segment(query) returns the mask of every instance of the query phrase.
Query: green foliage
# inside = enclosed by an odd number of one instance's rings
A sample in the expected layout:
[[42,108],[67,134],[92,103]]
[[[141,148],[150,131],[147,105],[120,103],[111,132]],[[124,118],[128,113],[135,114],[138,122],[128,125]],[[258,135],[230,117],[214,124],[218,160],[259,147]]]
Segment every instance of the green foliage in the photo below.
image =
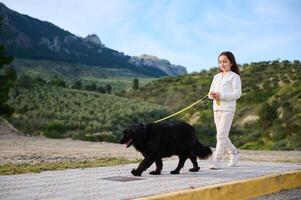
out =
[[[241,68],[241,74],[243,90],[242,96],[237,102],[237,107],[234,122],[230,134],[233,143],[240,148],[255,149],[284,150],[300,149],[301,143],[301,138],[300,134],[301,126],[301,66],[300,61],[296,60],[294,62],[274,60],[247,64],[243,64]],[[119,95],[146,101],[166,106],[171,112],[175,112],[199,99],[208,92],[214,74],[220,72],[216,67],[209,70],[203,70],[199,73],[195,73],[187,75],[175,77],[166,77],[150,83],[142,87],[137,90],[119,94]],[[199,138],[207,144],[215,146],[215,126],[213,122],[212,104],[210,100],[205,100],[193,108],[175,117],[192,123],[196,130]],[[251,116],[257,116],[256,120],[252,120],[249,122],[243,122]]]
[[[66,88],[54,86],[37,79],[30,78],[29,85],[26,76],[22,76],[19,81],[24,81],[25,87],[21,84],[10,92],[9,105],[14,105],[16,110],[15,114],[9,120],[18,128],[31,135],[39,135],[49,122],[58,121],[63,123],[67,129],[63,135],[79,139],[93,141],[117,141],[121,136],[121,130],[129,124],[140,122],[151,122],[183,108],[207,94],[213,75],[219,72],[216,67],[209,70],[182,76],[161,78],[153,81],[139,78],[143,83],[140,89],[115,93],[121,97],[106,94],[70,89],[74,81],[66,81]],[[234,144],[240,148],[279,150],[301,149],[301,113],[301,65],[298,61],[291,62],[269,61],[243,65],[241,72],[243,91],[242,97],[237,102],[237,107],[234,122],[230,133],[230,137]],[[213,120],[212,102],[207,99],[187,111],[175,117],[189,122],[196,128],[197,136],[206,144],[215,146],[216,142],[215,126]],[[95,82],[97,92],[105,91],[105,84],[112,84],[112,91],[118,83],[108,79],[101,79],[103,85],[99,85],[100,79],[80,79],[81,88]],[[133,82],[133,78],[126,78],[122,84],[127,83],[127,88],[130,88]],[[109,132],[114,134],[105,135],[101,132]]]
[[63,123],[59,122],[48,122],[50,123],[46,124],[44,129],[43,130],[43,135],[50,138],[63,138],[66,136],[64,135],[67,129],[67,128]]
[[[122,98],[111,95],[77,90],[54,86],[44,85],[32,85],[31,88],[16,87],[10,93],[9,105],[15,106],[15,114],[8,120],[16,127],[27,134],[32,135],[39,135],[42,131],[46,137],[61,137],[72,136],[76,139],[99,141],[107,140],[116,142],[121,136],[121,131],[128,125],[133,123],[154,121],[168,114],[164,107],[135,100],[130,100],[126,98]],[[97,136],[89,136],[89,134],[98,133],[103,132],[112,132],[113,136],[102,136],[97,138]]]
[[55,86],[66,87],[66,82],[63,80],[57,77],[56,77],[50,81],[50,85],[51,84]]
[[[8,106],[6,103],[8,99],[8,93],[10,89],[17,77],[16,72],[14,69],[10,68],[3,70],[3,65],[7,65],[13,61],[13,57],[12,56],[8,56],[6,53],[5,47],[1,44],[0,45],[0,115],[6,115],[8,116],[12,114],[13,110],[13,108]],[[0,18],[0,32],[2,32],[2,18]]]
[[71,87],[73,89],[81,89],[82,87],[82,83],[78,80],[74,82]]
[[293,134],[292,134],[291,138],[292,137],[290,141],[291,141],[292,145],[293,148],[299,150],[301,150],[301,129],[300,129],[297,131]]
[[261,107],[258,113],[259,115],[260,120],[261,124],[264,128],[271,126],[273,122],[273,120],[276,120],[277,118],[277,114],[276,107],[264,102],[261,106]]
[[5,47],[2,45],[0,45],[0,69],[5,65],[6,65],[12,62],[13,61],[13,57],[12,56],[8,56],[6,53]]
[[105,89],[106,93],[111,94],[112,92],[112,86],[109,84],[107,84]]
[[139,89],[139,79],[135,78],[133,81],[132,89],[135,90]]
[[[95,91],[101,93],[107,93],[111,91],[111,93],[116,93],[125,90],[132,89],[133,77],[139,77],[139,81],[140,85],[144,85],[158,78],[149,77],[134,73],[129,70],[116,68],[117,69],[97,67],[82,64],[78,64],[54,61],[40,60],[32,60],[16,58],[9,66],[14,68],[17,72],[19,81],[21,81],[25,76],[31,82],[35,79],[39,79],[49,84],[60,85],[66,87],[75,89],[86,90],[86,87],[90,88],[93,83],[96,87],[88,90]],[[27,81],[22,81],[22,85],[29,85]],[[58,80],[66,82],[62,84],[56,80]],[[112,87],[109,90],[109,84]]]

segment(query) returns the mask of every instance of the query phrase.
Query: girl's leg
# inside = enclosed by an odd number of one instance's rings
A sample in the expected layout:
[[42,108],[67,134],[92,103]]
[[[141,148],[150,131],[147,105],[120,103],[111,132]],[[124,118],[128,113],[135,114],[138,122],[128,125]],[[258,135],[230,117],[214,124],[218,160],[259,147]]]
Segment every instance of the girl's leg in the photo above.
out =
[[232,143],[231,142],[228,136],[229,136],[229,132],[231,127],[234,115],[234,112],[226,111],[216,111],[218,112],[214,112],[214,120],[216,125],[217,133],[217,138],[216,136],[217,142],[216,149],[215,153],[213,157],[213,163],[218,163],[221,159],[224,152],[225,148],[232,150],[231,151],[236,149]]
[[236,148],[232,143],[229,137],[229,134],[233,120],[234,116],[234,112],[230,112],[226,111],[224,112],[225,118],[224,116],[225,122],[226,123],[230,125],[228,133],[226,138],[225,139],[225,147],[228,153],[231,155],[237,154],[238,150]]
[[238,152],[237,148],[233,145],[230,139],[228,137],[228,139],[225,146],[226,148],[226,152],[227,150],[228,154],[233,155],[237,154]]
[[220,127],[221,113],[220,111],[215,111],[214,114],[214,120],[216,128],[217,135],[216,134],[217,142],[215,151],[212,158],[212,162],[209,168],[212,169],[216,169],[220,168],[220,164],[219,163],[221,159],[221,153],[218,153],[218,149],[220,148],[217,148],[221,145],[218,140],[218,136],[217,136],[218,135],[220,131]]

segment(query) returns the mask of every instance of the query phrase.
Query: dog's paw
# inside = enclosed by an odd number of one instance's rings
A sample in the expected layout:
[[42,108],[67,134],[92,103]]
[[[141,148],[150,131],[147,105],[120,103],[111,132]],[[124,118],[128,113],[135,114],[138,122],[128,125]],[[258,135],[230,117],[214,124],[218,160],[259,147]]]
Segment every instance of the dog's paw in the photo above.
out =
[[131,172],[134,176],[141,176],[141,173],[137,172],[139,171],[135,169],[132,169]]
[[170,174],[179,174],[179,171],[175,170],[171,171],[170,170]]
[[200,168],[201,167],[193,167],[195,168],[190,168],[189,171],[192,172],[198,172]]
[[161,171],[152,171],[148,174],[155,175],[160,175],[161,173]]

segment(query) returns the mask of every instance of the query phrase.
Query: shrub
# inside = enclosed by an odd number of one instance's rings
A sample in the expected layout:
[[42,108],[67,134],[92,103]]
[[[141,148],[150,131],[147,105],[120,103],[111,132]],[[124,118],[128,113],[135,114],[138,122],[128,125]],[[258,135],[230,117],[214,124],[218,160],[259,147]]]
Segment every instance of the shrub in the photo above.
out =
[[43,130],[43,135],[49,138],[66,138],[65,133],[67,129],[67,127],[63,124],[59,122],[51,122],[47,124]]
[[265,128],[272,125],[273,121],[277,119],[277,111],[275,106],[267,103],[263,103],[260,109],[258,114],[259,114],[260,121],[263,128]]
[[250,142],[246,143],[243,145],[238,148],[244,149],[248,149],[253,150],[263,149],[263,148],[262,144],[263,145],[261,141],[258,141],[254,142]]
[[292,150],[294,149],[288,140],[284,139],[285,140],[280,140],[275,142],[273,146],[273,150]]
[[13,108],[6,104],[2,104],[4,105],[0,105],[0,114],[8,117],[12,115],[14,111],[14,108]]

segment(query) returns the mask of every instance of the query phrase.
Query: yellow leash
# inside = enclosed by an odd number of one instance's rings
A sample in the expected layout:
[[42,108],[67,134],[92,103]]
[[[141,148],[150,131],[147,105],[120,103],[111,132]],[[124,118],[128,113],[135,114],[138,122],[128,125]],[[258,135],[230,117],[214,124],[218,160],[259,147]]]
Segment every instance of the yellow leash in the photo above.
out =
[[175,113],[163,118],[156,121],[153,123],[157,123],[172,117],[181,113],[189,109],[202,101],[203,101],[203,99],[207,97],[207,93],[205,96],[195,102],[181,110]]

